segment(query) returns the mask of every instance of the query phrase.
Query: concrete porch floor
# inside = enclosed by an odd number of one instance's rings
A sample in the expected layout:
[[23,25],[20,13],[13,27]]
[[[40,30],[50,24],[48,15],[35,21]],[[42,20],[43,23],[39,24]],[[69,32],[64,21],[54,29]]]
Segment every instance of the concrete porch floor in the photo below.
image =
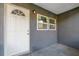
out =
[[55,44],[50,46],[40,50],[32,53],[32,54],[29,55],[31,56],[79,56],[79,50],[74,48],[69,47],[65,45],[59,44]]

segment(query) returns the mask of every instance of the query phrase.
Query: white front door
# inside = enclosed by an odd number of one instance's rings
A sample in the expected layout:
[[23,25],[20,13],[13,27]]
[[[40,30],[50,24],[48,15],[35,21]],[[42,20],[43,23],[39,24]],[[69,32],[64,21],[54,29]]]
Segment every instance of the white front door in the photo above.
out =
[[30,51],[30,37],[28,36],[30,36],[29,32],[30,34],[29,30],[30,32],[29,22],[30,18],[29,20],[30,16],[29,17],[30,14],[28,9],[17,6],[11,4],[7,4],[6,7],[6,15],[4,25],[5,29],[4,27],[5,31],[4,29],[5,32],[4,33],[5,37],[4,35],[5,40],[3,41],[5,41],[4,44],[4,55],[20,55],[24,53],[29,53]]

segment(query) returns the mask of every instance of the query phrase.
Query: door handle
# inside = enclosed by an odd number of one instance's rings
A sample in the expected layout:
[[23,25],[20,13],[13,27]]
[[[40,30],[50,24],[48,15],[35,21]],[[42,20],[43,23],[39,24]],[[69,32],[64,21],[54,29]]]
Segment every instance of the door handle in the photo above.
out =
[[30,33],[27,33],[28,36]]

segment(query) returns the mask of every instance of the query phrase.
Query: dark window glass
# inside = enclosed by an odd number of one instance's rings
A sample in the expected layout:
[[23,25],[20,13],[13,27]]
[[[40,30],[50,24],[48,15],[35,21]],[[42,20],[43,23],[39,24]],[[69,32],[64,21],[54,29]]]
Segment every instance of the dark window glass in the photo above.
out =
[[50,25],[50,29],[55,29],[55,25]]
[[55,24],[55,20],[49,19],[49,23],[54,24]]
[[41,23],[47,23],[47,18],[43,16],[38,16],[38,22]]
[[38,29],[47,29],[47,24],[38,23]]
[[48,22],[47,21],[46,17],[41,16],[41,20],[44,22]]

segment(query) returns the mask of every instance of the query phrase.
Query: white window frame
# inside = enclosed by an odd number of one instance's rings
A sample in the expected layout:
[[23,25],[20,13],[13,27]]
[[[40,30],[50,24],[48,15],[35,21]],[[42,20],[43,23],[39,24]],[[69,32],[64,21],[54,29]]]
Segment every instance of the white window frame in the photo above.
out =
[[[37,14],[37,30],[56,30],[56,19],[55,18],[44,16],[46,15]],[[47,18],[47,23],[40,23],[43,24],[47,24],[47,29],[40,29],[38,28],[39,22],[38,23],[39,19],[38,18],[39,16],[43,16]],[[55,22],[55,24],[51,24],[49,23],[49,19],[53,19]],[[49,25],[50,26],[51,25],[55,25],[55,29],[50,29]]]

